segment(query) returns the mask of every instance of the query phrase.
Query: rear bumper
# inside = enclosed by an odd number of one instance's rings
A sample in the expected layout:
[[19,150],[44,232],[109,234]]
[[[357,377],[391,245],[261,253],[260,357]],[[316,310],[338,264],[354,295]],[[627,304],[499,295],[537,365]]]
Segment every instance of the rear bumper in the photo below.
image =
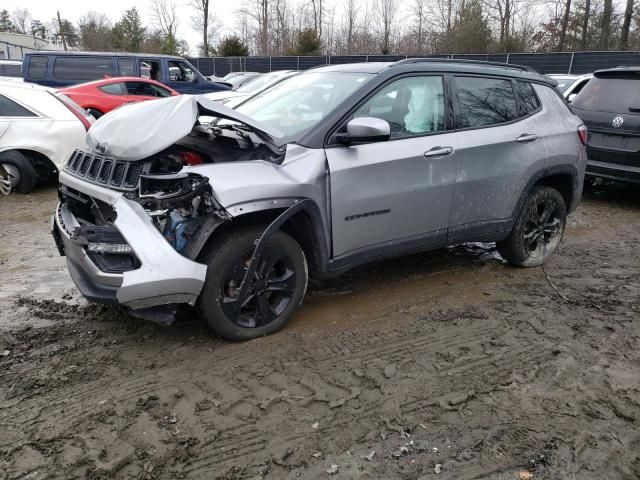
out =
[[121,273],[110,273],[102,271],[88,256],[86,240],[76,238],[74,233],[80,224],[64,203],[59,204],[52,223],[52,232],[59,248],[66,257],[69,271],[74,282],[83,295],[89,300],[101,303],[121,304],[136,309],[178,303],[194,304],[202,289],[206,274],[206,266],[188,259],[176,252],[155,227],[147,214],[139,204],[125,198],[118,192],[87,183],[61,172],[60,183],[77,191],[111,205],[117,215],[114,225],[126,242],[132,249],[140,264],[139,268]]
[[629,182],[640,182],[640,167],[593,160],[588,160],[587,163],[586,175],[607,178],[620,181]]

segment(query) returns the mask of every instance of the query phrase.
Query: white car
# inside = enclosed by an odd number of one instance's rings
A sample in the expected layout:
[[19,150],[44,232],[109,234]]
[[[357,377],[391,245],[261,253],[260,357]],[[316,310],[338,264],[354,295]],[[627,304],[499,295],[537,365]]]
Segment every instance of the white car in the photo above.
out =
[[208,98],[219,102],[230,108],[234,108],[248,98],[265,90],[277,83],[300,72],[291,70],[283,70],[268,73],[257,76],[248,81],[234,90],[207,93],[203,95]]
[[575,97],[589,81],[593,76],[593,74],[573,75],[549,74],[548,77],[552,78],[558,82],[557,88],[570,103]]
[[14,190],[21,193],[30,193],[39,181],[56,180],[59,171],[76,148],[86,148],[85,137],[88,129],[94,121],[93,117],[66,96],[54,90],[33,84],[7,81],[0,81],[0,193],[7,195]]

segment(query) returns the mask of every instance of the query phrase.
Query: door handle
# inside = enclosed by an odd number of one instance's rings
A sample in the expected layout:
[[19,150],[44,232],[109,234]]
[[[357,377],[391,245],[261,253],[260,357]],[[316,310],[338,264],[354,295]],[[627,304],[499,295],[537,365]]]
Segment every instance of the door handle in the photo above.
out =
[[520,143],[525,143],[534,141],[538,138],[536,134],[522,134],[515,140]]
[[453,148],[451,147],[441,147],[437,146],[429,150],[424,153],[424,156],[428,158],[431,157],[444,156],[453,153]]

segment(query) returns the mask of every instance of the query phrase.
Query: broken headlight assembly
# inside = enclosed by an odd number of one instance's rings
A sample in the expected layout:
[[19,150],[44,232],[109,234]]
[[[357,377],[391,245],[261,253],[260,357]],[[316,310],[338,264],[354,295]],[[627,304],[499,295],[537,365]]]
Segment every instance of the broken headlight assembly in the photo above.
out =
[[207,177],[181,172],[176,174],[164,175],[142,175],[140,181],[138,201],[145,209],[151,218],[154,224],[176,251],[183,252],[202,225],[204,216],[215,214],[222,218],[226,218],[224,211],[214,198]]

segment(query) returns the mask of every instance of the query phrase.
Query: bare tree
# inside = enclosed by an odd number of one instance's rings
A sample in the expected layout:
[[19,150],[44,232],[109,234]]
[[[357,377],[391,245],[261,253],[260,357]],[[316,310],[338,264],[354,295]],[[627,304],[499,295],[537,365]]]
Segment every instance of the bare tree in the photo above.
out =
[[257,53],[261,55],[269,55],[269,31],[270,9],[270,0],[245,0],[242,10],[246,16],[254,20],[257,25],[256,31],[257,43]]
[[15,27],[18,31],[18,33],[27,33],[28,25],[30,24],[32,17],[28,9],[24,8],[18,8],[13,11],[11,19]]
[[601,25],[601,48],[604,50],[608,50],[610,46],[611,40],[611,29],[612,15],[613,9],[612,0],[604,0],[604,5],[602,14]]
[[559,38],[558,45],[558,51],[563,51],[565,42],[565,38],[570,16],[571,0],[566,0],[564,11]]
[[588,34],[588,29],[591,12],[591,0],[585,0],[585,10],[582,21],[581,44],[581,50],[585,50],[587,46]]
[[374,5],[374,10],[377,22],[381,31],[380,47],[383,54],[388,54],[391,50],[391,38],[394,33],[395,23],[399,0],[375,0]]
[[415,53],[424,53],[424,46],[426,25],[427,5],[427,0],[414,0],[410,7],[410,11],[414,19],[415,51]]
[[165,36],[169,37],[176,38],[176,33],[178,26],[178,18],[176,8],[176,4],[174,0],[151,0],[151,7],[153,18],[155,25]]
[[634,9],[634,0],[627,0],[620,40],[619,45],[620,50],[626,50],[628,47],[629,33],[631,22],[632,17]]
[[350,54],[354,53],[354,38],[356,34],[358,14],[357,0],[346,0],[344,8],[344,19],[345,23],[344,34],[345,38],[344,43],[346,53]]
[[216,17],[210,8],[211,0],[190,0],[190,6],[196,11],[196,15],[191,17],[192,28],[200,31],[202,35],[202,42],[201,51],[206,57],[210,52],[210,47],[221,28],[221,22]]
[[323,16],[324,10],[322,0],[311,0],[311,2],[313,13],[314,30],[318,38],[322,38],[322,30]]

